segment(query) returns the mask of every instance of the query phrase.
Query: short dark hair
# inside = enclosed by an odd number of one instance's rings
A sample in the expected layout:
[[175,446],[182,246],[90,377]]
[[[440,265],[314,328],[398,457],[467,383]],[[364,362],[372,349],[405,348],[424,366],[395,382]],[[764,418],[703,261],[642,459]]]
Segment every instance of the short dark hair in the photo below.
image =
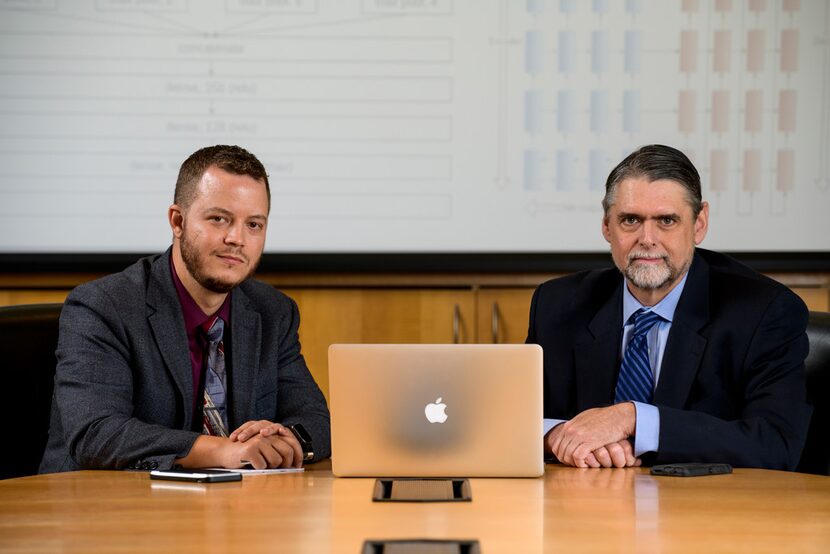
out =
[[196,186],[210,166],[215,166],[232,174],[249,176],[264,183],[268,199],[268,207],[270,212],[271,197],[268,176],[262,163],[252,154],[240,146],[222,145],[215,145],[198,150],[189,156],[182,164],[177,179],[174,196],[174,203],[186,209],[193,201],[195,197]]
[[616,197],[617,186],[624,180],[629,178],[646,177],[650,182],[663,179],[673,180],[681,185],[685,189],[688,202],[691,207],[696,218],[702,210],[702,199],[700,177],[698,171],[686,155],[673,147],[655,144],[643,146],[629,155],[612,170],[606,181],[606,192],[602,202],[603,209],[606,215],[615,201]]

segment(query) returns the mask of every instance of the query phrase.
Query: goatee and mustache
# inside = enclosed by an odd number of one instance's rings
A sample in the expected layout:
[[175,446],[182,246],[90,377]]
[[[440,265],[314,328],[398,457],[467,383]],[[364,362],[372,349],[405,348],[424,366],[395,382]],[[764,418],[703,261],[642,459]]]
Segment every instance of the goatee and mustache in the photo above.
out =
[[[667,255],[648,252],[635,252],[628,253],[627,259],[627,264],[623,271],[625,277],[638,288],[651,290],[660,288],[675,281],[685,268],[677,268],[671,261]],[[635,259],[663,260],[661,264],[644,264],[635,262]]]
[[211,292],[224,294],[229,292],[254,274],[258,266],[260,260],[258,259],[251,265],[248,273],[238,280],[226,280],[208,274],[206,257],[217,254],[234,256],[247,263],[250,259],[239,251],[235,249],[222,252],[212,252],[207,255],[202,254],[196,246],[189,241],[184,222],[182,222],[182,235],[180,239],[180,250],[185,266],[190,274],[200,285]]

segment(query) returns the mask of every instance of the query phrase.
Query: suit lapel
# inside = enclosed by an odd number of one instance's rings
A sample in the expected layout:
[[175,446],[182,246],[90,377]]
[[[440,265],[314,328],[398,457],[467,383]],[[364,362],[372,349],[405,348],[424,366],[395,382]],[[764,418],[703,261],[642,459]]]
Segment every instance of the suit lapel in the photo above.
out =
[[697,374],[706,344],[706,338],[698,332],[709,320],[709,265],[696,253],[683,292],[677,306],[661,364],[660,375],[654,398],[654,404],[675,408],[682,408],[687,400],[692,385]]
[[254,416],[253,395],[255,381],[259,368],[259,360],[262,338],[261,320],[259,314],[250,307],[250,302],[240,287],[232,292],[231,307],[231,362],[229,376],[229,397],[230,401],[229,424],[229,432]]
[[184,320],[181,308],[170,273],[170,249],[160,257],[152,264],[147,291],[147,320],[161,355],[176,385],[183,400],[184,428],[189,429],[192,424],[193,391],[192,386],[192,369]]
[[577,411],[579,412],[592,407],[611,405],[614,400],[614,390],[621,342],[622,316],[622,278],[619,278],[618,285],[590,322],[582,337],[575,342],[575,360],[577,391]]

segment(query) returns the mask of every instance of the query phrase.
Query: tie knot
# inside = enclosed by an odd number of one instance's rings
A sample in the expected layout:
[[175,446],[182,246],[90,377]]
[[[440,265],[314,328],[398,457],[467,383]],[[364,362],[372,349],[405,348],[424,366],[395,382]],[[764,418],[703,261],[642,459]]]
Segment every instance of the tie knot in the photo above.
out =
[[661,316],[651,311],[647,311],[641,308],[634,313],[631,318],[634,325],[634,336],[642,335],[648,333],[654,325],[663,319]]
[[224,326],[224,322],[221,317],[216,317],[205,333],[209,342],[213,343],[221,341],[223,336]]

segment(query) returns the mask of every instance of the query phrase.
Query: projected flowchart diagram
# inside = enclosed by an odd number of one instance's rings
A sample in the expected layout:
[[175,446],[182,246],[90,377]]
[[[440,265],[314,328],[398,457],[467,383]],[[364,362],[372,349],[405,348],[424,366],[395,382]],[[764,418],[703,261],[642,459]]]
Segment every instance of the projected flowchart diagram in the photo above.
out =
[[[163,223],[179,164],[187,154],[204,145],[225,142],[241,144],[260,156],[270,173],[274,200],[268,246],[279,251],[414,251],[603,250],[594,222],[609,169],[638,145],[658,142],[676,145],[689,155],[702,173],[705,196],[712,200],[714,222],[729,228],[723,246],[741,249],[789,247],[768,228],[768,216],[781,225],[803,226],[818,217],[830,186],[830,1],[768,0],[524,0],[346,0],[82,0],[0,0],[0,237],[25,221],[39,229],[23,242],[0,238],[1,251],[61,251],[81,242],[93,250],[154,250],[170,241]],[[822,248],[821,242],[808,224],[806,248]]]

